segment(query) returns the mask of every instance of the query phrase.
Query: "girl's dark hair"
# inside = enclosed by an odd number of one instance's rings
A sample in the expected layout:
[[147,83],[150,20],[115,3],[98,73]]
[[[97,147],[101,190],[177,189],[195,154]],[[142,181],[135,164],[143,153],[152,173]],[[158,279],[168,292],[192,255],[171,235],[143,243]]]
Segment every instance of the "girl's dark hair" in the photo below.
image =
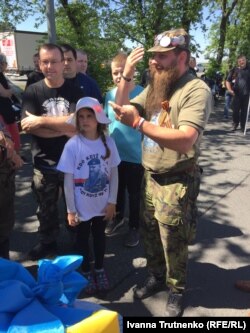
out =
[[104,145],[106,150],[106,155],[101,157],[104,159],[105,160],[110,157],[111,152],[110,151],[109,147],[108,147],[105,134],[106,126],[106,125],[98,123],[97,130],[98,134],[99,134]]
[[[111,153],[111,152],[107,144],[105,133],[107,126],[104,124],[98,123],[97,126],[97,131],[105,147],[106,151],[106,155],[101,157],[105,160],[110,157]],[[76,129],[80,132],[79,122],[78,118],[78,114],[77,112],[76,123]],[[95,112],[91,109],[88,110],[90,110],[94,113]]]

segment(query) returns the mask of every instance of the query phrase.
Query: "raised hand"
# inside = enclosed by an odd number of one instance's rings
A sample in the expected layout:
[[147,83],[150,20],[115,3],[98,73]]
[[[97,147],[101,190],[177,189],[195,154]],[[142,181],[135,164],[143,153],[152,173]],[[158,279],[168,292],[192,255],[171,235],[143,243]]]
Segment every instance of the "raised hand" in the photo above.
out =
[[141,60],[143,59],[144,53],[144,48],[140,47],[136,47],[138,48],[133,49],[129,56],[127,58],[123,74],[124,76],[129,78],[133,77],[137,63]]

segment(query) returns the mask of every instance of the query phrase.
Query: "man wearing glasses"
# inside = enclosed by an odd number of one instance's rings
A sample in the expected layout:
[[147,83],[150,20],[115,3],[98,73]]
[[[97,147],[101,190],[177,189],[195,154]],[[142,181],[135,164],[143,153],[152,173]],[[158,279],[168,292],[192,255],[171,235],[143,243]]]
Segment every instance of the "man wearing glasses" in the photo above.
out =
[[32,156],[34,169],[33,174],[32,188],[38,204],[37,215],[39,222],[39,243],[28,253],[28,259],[33,260],[37,260],[52,254],[55,254],[57,246],[56,239],[59,229],[59,220],[57,203],[59,198],[59,194],[63,192],[63,173],[55,170],[65,144],[70,136],[75,133],[72,125],[66,123],[70,113],[74,112],[76,103],[83,95],[80,89],[74,86],[64,78],[63,74],[64,68],[64,57],[61,48],[57,45],[48,43],[41,46],[39,50],[39,64],[42,72],[45,78],[29,86],[25,92],[23,98],[22,112],[24,117],[21,123],[23,130],[32,135]]

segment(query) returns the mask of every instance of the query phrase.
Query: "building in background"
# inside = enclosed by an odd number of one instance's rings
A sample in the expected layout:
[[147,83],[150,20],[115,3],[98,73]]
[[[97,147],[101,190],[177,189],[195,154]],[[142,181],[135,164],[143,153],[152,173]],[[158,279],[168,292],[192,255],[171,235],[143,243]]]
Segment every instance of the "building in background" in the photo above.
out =
[[6,55],[7,60],[8,64],[7,73],[15,74],[19,75],[23,75],[33,71],[34,67],[33,60],[33,54],[37,52],[40,45],[48,41],[48,37],[47,33],[34,32],[14,30],[15,31],[0,32],[0,52]]

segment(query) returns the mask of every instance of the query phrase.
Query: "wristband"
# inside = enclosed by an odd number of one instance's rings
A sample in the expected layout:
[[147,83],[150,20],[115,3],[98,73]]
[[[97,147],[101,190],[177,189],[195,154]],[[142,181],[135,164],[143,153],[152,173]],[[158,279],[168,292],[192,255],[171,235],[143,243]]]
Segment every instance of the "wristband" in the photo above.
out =
[[139,131],[141,126],[145,120],[143,117],[138,117],[136,121],[134,122],[132,127],[137,130]]
[[132,79],[133,78],[129,78],[125,76],[122,74],[121,76],[125,81],[130,82]]
[[140,119],[136,127],[136,130],[139,131],[140,131],[141,126],[145,120],[144,118],[140,117]]

